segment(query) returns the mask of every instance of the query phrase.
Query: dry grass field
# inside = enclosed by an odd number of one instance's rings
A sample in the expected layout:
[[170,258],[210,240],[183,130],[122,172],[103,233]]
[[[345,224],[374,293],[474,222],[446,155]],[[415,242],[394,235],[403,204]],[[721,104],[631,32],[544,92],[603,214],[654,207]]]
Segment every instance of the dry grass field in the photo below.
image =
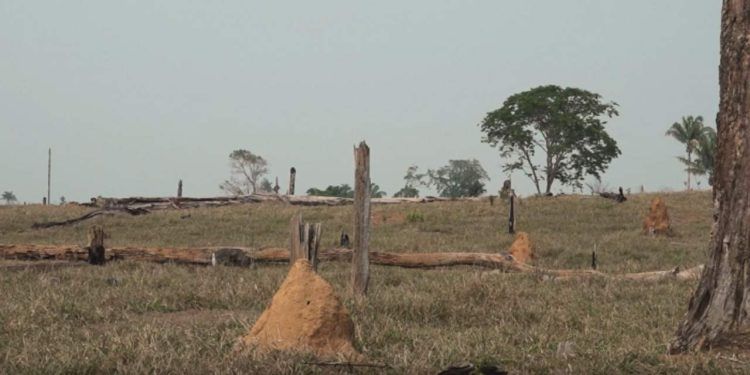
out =
[[[281,353],[232,356],[234,341],[246,332],[268,303],[288,270],[286,265],[258,265],[249,268],[180,266],[125,262],[114,262],[102,267],[89,266],[51,270],[0,270],[0,373],[252,373],[256,374],[352,372],[363,373],[435,373],[451,364],[463,361],[500,364],[513,373],[703,373],[748,371],[747,363],[714,353],[674,357],[666,356],[666,346],[683,313],[695,282],[643,282],[596,279],[569,281],[549,281],[532,274],[507,274],[471,267],[419,270],[372,266],[369,300],[358,305],[348,296],[349,266],[342,263],[321,263],[320,274],[332,283],[351,312],[357,330],[356,345],[372,362],[390,365],[384,369],[323,367],[306,355]],[[597,251],[600,271],[615,273],[658,270],[699,265],[705,260],[711,220],[711,203],[709,192],[661,194],[668,206],[676,235],[668,238],[642,236],[641,223],[653,194],[634,195],[623,204],[587,195],[524,199],[519,207],[518,228],[529,233],[536,246],[535,265],[551,268],[589,268],[592,249]],[[0,243],[86,244],[86,231],[92,224],[101,224],[110,235],[107,245],[175,246],[182,247],[205,245],[287,246],[289,219],[300,210],[305,220],[323,222],[323,247],[335,246],[341,229],[351,232],[351,207],[295,207],[269,204],[154,212],[144,216],[109,215],[73,226],[38,230],[30,229],[32,222],[73,217],[86,212],[86,207],[20,206],[0,208]],[[484,203],[451,202],[373,207],[377,224],[371,232],[371,247],[376,250],[408,252],[499,252],[508,249],[513,237],[507,233],[507,206]],[[558,353],[560,344],[574,347],[567,353]]]

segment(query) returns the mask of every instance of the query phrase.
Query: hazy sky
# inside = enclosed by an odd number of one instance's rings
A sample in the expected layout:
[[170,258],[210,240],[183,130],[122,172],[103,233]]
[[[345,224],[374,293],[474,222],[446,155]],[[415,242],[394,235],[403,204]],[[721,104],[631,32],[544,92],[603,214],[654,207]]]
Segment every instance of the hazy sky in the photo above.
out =
[[[488,190],[496,192],[503,178],[498,152],[482,142],[478,123],[511,94],[544,84],[582,87],[619,103],[621,115],[607,127],[624,153],[611,166],[603,180],[612,186],[681,189],[685,176],[675,157],[685,149],[664,135],[668,126],[685,114],[703,115],[712,126],[718,106],[718,68],[721,1],[699,0],[661,1],[647,0],[361,1],[270,2],[232,1],[57,1],[1,0],[0,5],[0,191],[13,190],[21,201],[39,201],[46,193],[47,147],[53,147],[53,199],[86,200],[93,196],[174,195],[180,177],[189,196],[221,195],[217,185],[229,176],[228,154],[236,148],[246,148],[268,159],[274,176],[286,187],[289,167],[296,166],[298,191],[353,181],[353,145],[364,138],[371,147],[372,179],[391,195],[402,186],[404,171],[413,163],[422,169],[439,167],[451,159],[478,158],[493,179]],[[532,192],[530,181],[518,172],[513,175],[514,186],[524,194]]]

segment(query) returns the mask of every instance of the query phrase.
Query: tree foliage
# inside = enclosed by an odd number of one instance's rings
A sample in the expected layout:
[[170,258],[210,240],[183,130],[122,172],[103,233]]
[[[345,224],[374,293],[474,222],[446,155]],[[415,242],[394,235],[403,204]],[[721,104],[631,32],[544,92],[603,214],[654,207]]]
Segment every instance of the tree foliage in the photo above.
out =
[[713,151],[710,151],[712,146],[715,150],[716,133],[713,129],[704,125],[703,116],[687,116],[682,118],[680,122],[676,122],[667,130],[666,135],[672,137],[679,142],[685,145],[685,148],[687,157],[676,157],[686,166],[688,189],[690,189],[690,178],[691,174],[707,174],[709,171],[704,169],[702,164],[695,163],[692,159],[692,155],[697,151],[701,149],[701,142],[708,142],[712,141],[706,137],[713,137],[714,145],[706,144],[703,145],[707,154],[701,155],[703,157],[709,156],[711,160],[704,160],[698,163],[709,162],[711,170],[713,167]]
[[[311,188],[306,191],[307,195],[316,196],[325,196],[345,198],[354,198],[354,190],[349,184],[342,184],[340,185],[329,185],[326,189],[322,190],[317,188]],[[371,182],[370,187],[371,198],[381,198],[387,195],[386,191],[381,191],[379,186]]]
[[5,201],[7,205],[18,201],[15,195],[12,191],[4,191],[2,194],[1,199]]
[[260,183],[260,185],[259,189],[261,192],[268,193],[272,193],[274,192],[272,183],[267,178],[263,178]]
[[354,194],[354,191],[350,185],[346,184],[336,185],[337,186],[330,185],[324,190],[316,188],[312,188],[308,189],[306,193],[313,196],[325,196],[345,198],[353,198]]
[[470,160],[449,160],[449,164],[435,170],[428,170],[427,175],[429,179],[427,185],[434,186],[440,196],[453,198],[478,196],[485,192],[485,181],[490,180],[487,174],[477,159]]
[[418,167],[415,165],[413,165],[408,168],[405,176],[404,177],[405,183],[404,187],[394,194],[394,197],[413,198],[419,197],[419,191],[416,187],[420,185],[424,185],[423,179],[426,175],[424,174],[417,173]]
[[230,195],[245,195],[254,193],[258,190],[259,180],[262,176],[268,173],[268,163],[264,158],[249,151],[243,149],[239,149],[233,151],[229,156],[230,161],[231,175],[229,180],[225,180],[219,187]]
[[562,88],[558,86],[549,85],[538,87],[510,96],[499,109],[488,113],[480,126],[485,135],[482,141],[498,148],[502,158],[512,158],[504,167],[504,171],[522,170],[534,183],[538,194],[542,193],[542,183],[546,184],[544,193],[550,193],[555,181],[578,188],[587,174],[598,178],[606,170],[612,160],[621,153],[614,139],[609,136],[604,127],[607,119],[618,115],[616,102],[603,102],[599,94],[576,88]]
[[686,165],[690,173],[694,175],[707,176],[710,186],[713,182],[714,164],[714,160],[717,147],[717,135],[715,130],[710,127],[705,127],[702,135],[695,143],[693,150],[696,159],[691,160],[680,157],[678,159]]

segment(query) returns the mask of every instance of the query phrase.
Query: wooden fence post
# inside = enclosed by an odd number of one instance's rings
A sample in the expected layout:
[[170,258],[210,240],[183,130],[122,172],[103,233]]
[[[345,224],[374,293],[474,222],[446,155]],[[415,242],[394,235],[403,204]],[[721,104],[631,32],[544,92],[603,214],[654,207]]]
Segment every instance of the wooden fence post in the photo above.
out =
[[287,194],[288,195],[294,195],[295,193],[295,185],[296,169],[293,167],[291,167],[290,172],[289,188]]
[[352,261],[352,290],[354,295],[363,297],[366,296],[369,280],[369,255],[368,251],[370,214],[370,178],[369,174],[370,160],[370,149],[363,140],[354,150],[355,162],[354,216],[354,241]]
[[90,244],[88,248],[88,263],[95,265],[103,265],[105,262],[105,257],[104,238],[105,236],[103,228],[100,226],[92,226],[90,232]]
[[310,263],[315,271],[317,271],[318,263],[318,253],[322,227],[320,223],[311,224],[309,223],[303,223],[301,214],[297,214],[292,218],[290,226],[290,265],[292,265],[299,259],[307,259]]
[[180,179],[178,183],[177,196],[177,198],[181,198],[182,197],[183,189],[183,183],[181,179]]

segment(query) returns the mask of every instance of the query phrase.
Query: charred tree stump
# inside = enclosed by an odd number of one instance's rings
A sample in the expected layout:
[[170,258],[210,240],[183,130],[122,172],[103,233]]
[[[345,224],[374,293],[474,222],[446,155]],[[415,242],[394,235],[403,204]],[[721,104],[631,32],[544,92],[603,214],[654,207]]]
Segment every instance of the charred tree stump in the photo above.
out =
[[369,173],[370,165],[370,149],[363,140],[354,150],[355,164],[354,221],[354,241],[352,263],[352,291],[355,296],[363,297],[366,296],[369,280],[369,235],[370,213],[370,177]]
[[294,195],[295,193],[295,186],[296,170],[293,166],[290,170],[290,175],[289,186],[288,190],[287,195]]
[[345,248],[349,248],[350,246],[350,239],[347,233],[343,231],[342,231],[340,236],[339,245],[341,247]]
[[88,249],[88,263],[95,265],[103,265],[105,262],[105,255],[104,240],[105,234],[103,228],[99,226],[93,226],[90,231],[90,243]]

